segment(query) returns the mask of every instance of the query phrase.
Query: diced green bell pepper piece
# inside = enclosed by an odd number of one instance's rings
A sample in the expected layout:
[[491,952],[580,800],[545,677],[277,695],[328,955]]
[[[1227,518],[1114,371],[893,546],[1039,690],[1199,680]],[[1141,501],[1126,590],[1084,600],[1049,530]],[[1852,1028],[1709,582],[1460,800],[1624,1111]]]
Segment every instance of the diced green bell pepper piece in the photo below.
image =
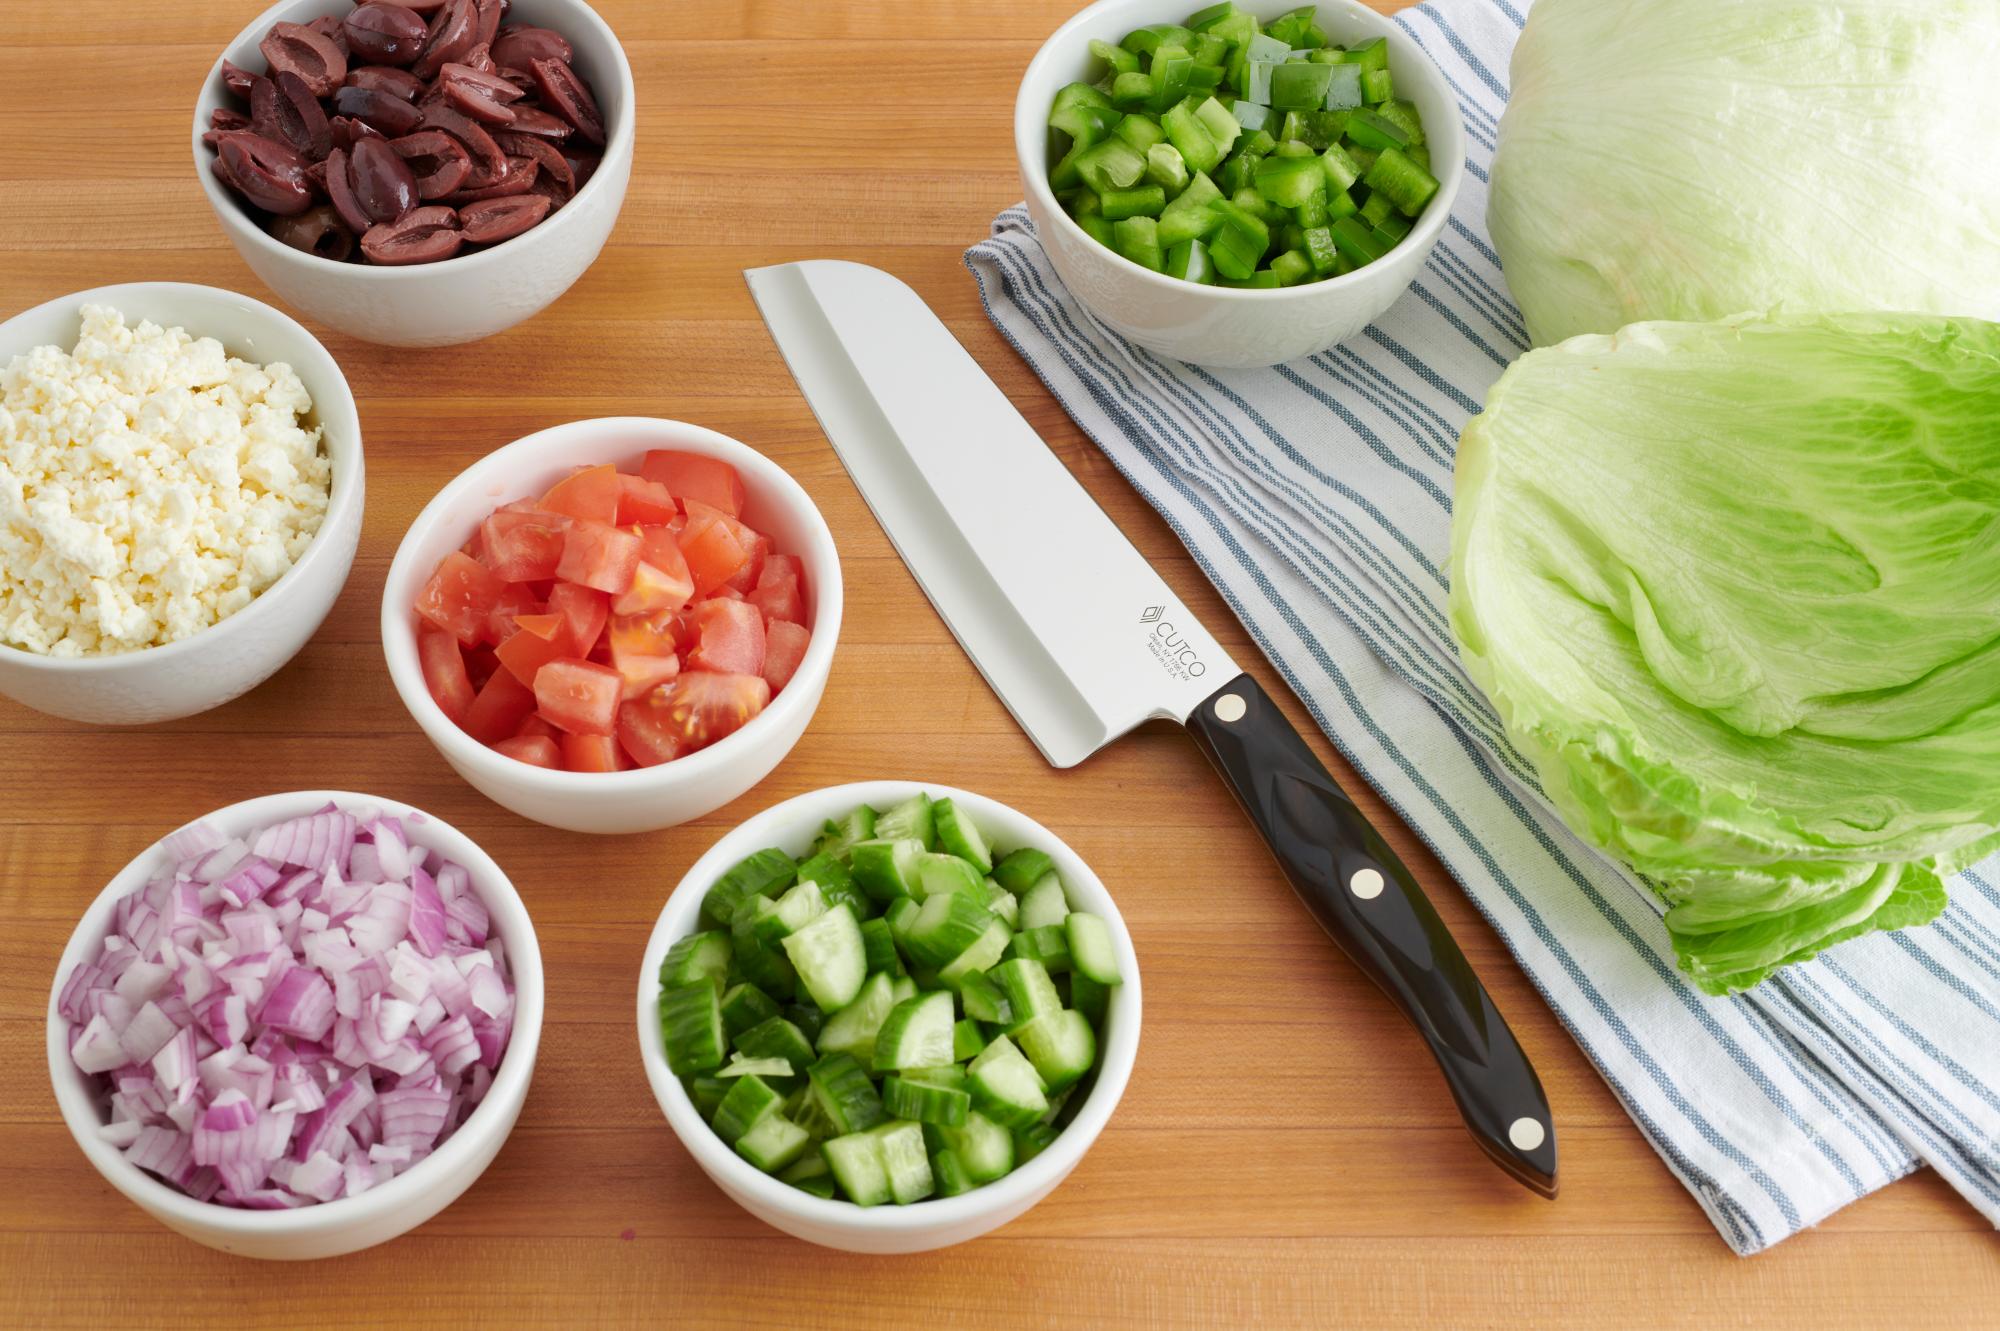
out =
[[1165,270],[1168,275],[1187,281],[1203,284],[1214,284],[1216,274],[1206,245],[1201,239],[1191,239],[1176,244],[1167,253]]
[[1177,103],[1186,95],[1190,74],[1194,66],[1193,55],[1181,44],[1163,44],[1152,53],[1150,74],[1154,87],[1149,107],[1158,113]]
[[1294,221],[1302,228],[1326,225],[1330,219],[1327,207],[1326,193],[1322,190],[1316,192],[1302,204],[1293,206],[1291,210]]
[[1253,186],[1238,190],[1231,197],[1231,201],[1238,207],[1260,218],[1267,227],[1281,226],[1289,220],[1289,215],[1282,209],[1267,199]]
[[1313,275],[1313,268],[1306,255],[1296,250],[1288,250],[1278,256],[1270,264],[1271,271],[1277,274],[1281,286],[1295,286],[1307,280]]
[[1165,142],[1153,144],[1147,151],[1147,180],[1163,189],[1168,198],[1178,197],[1188,186],[1190,178],[1185,162],[1176,148]]
[[1106,191],[1100,196],[1103,216],[1114,223],[1137,217],[1156,218],[1165,207],[1167,194],[1159,185],[1149,184],[1128,189]]
[[1388,46],[1385,38],[1375,37],[1348,47],[1348,60],[1362,68],[1364,73],[1369,71],[1384,70],[1388,69]]
[[1359,210],[1359,218],[1372,228],[1379,225],[1383,220],[1395,211],[1395,205],[1388,195],[1371,185],[1371,193]]
[[1164,134],[1156,121],[1149,116],[1141,113],[1134,113],[1119,120],[1111,132],[1142,154],[1164,140]]
[[1353,217],[1345,217],[1335,220],[1331,229],[1336,246],[1359,266],[1380,258],[1390,247],[1368,225]]
[[[1439,183],[1428,171],[1414,162],[1402,151],[1393,148],[1382,151],[1363,179],[1374,192],[1369,201],[1371,205],[1379,198],[1387,199],[1405,215],[1415,217],[1438,191]],[[1378,226],[1388,215],[1385,209],[1380,216],[1368,218]],[[1368,216],[1368,209],[1363,207],[1363,217]]]
[[1323,196],[1327,183],[1319,159],[1308,152],[1306,156],[1270,156],[1259,163],[1255,175],[1255,187],[1258,194],[1271,203],[1286,208],[1299,207],[1315,196]]
[[1337,194],[1350,188],[1361,176],[1361,169],[1347,151],[1337,144],[1328,147],[1321,156],[1321,167],[1327,178],[1329,191]]
[[1365,72],[1360,77],[1362,99],[1371,105],[1389,102],[1394,96],[1394,86],[1391,72],[1385,69]]
[[1242,128],[1232,113],[1213,97],[1209,97],[1200,103],[1194,110],[1195,117],[1208,132],[1220,152],[1227,153],[1235,143]]
[[1152,104],[1154,90],[1154,84],[1150,74],[1135,71],[1116,75],[1113,81],[1110,95],[1115,108],[1127,112],[1146,109]]
[[1274,110],[1315,110],[1324,109],[1327,92],[1333,76],[1333,67],[1299,61],[1290,61],[1273,68],[1270,77],[1270,104]]
[[1082,182],[1101,195],[1115,189],[1127,189],[1138,183],[1145,171],[1146,163],[1143,154],[1121,138],[1113,136],[1091,147],[1077,160],[1077,170]]
[[1409,138],[1406,148],[1425,145],[1426,138],[1422,129],[1420,115],[1412,102],[1396,100],[1388,100],[1372,109],[1376,115],[1399,126]]
[[1410,141],[1410,136],[1401,125],[1370,108],[1363,108],[1350,113],[1345,136],[1351,142],[1363,148],[1376,151],[1392,147],[1401,148]]
[[1187,25],[1194,33],[1207,34],[1219,24],[1237,14],[1237,10],[1231,0],[1221,0],[1221,2],[1206,7],[1191,15],[1187,21]]
[[1217,285],[1240,289],[1277,289],[1280,285],[1276,274],[1267,268],[1253,272],[1248,278],[1240,279],[1222,278]]
[[1220,224],[1209,239],[1211,258],[1219,274],[1237,280],[1247,279],[1255,270],[1269,244],[1269,230],[1261,218],[1243,209],[1230,200],[1218,199],[1209,205],[1219,218]]
[[1358,65],[1350,64],[1330,65],[1331,74],[1323,105],[1326,110],[1341,110],[1361,107],[1364,102],[1364,82],[1365,76]]
[[1095,240],[1108,248],[1116,249],[1115,224],[1100,214],[1077,217],[1077,223]]
[[1152,216],[1138,216],[1115,222],[1114,231],[1117,251],[1129,260],[1157,272],[1164,269],[1164,258],[1159,243],[1157,222]]
[[1312,226],[1303,229],[1303,250],[1309,260],[1316,275],[1323,278],[1334,274],[1339,253],[1328,226]]
[[1176,148],[1191,171],[1208,172],[1215,170],[1223,159],[1223,150],[1187,103],[1183,102],[1167,110],[1162,116],[1162,126],[1167,140]]
[[1139,55],[1118,46],[1114,46],[1093,38],[1087,46],[1093,56],[1105,61],[1112,75],[1137,71],[1139,67]]
[[1206,237],[1221,223],[1208,205],[1224,197],[1212,179],[1202,172],[1192,175],[1186,188],[1169,203],[1160,215],[1158,229],[1161,245],[1170,248],[1193,239]]
[[1186,27],[1172,24],[1156,24],[1137,29],[1127,34],[1120,44],[1127,50],[1142,56],[1148,55],[1165,45],[1177,45],[1185,48],[1193,39],[1194,33]]
[[1232,104],[1230,110],[1244,133],[1266,129],[1270,121],[1273,113],[1265,106],[1239,99]]

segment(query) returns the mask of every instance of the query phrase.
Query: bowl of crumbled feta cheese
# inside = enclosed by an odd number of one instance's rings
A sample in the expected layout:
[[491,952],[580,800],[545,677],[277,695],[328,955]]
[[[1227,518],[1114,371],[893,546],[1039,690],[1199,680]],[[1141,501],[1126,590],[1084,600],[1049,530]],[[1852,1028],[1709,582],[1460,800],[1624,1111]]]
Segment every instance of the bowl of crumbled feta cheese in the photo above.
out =
[[97,724],[138,724],[179,718],[215,707],[262,683],[297,654],[328,614],[351,568],[361,524],[365,473],[358,415],[347,381],[328,351],[298,322],[262,302],[222,289],[178,283],[133,283],[66,295],[0,323],[0,692],[38,711]]

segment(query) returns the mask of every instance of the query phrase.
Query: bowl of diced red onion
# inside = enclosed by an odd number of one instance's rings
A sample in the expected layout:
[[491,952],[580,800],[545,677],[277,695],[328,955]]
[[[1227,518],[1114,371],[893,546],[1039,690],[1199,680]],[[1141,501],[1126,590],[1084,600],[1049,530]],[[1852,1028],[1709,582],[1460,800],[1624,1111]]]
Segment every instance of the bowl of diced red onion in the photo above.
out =
[[210,1247],[249,1257],[296,1260],[340,1255],[389,1240],[423,1223],[462,1194],[490,1164],[515,1123],[532,1077],[544,1007],[540,952],[526,906],[495,862],[458,830],[405,804],[346,792],[306,791],[265,796],[227,807],[176,830],[125,865],[80,920],[51,985],[47,1040],[51,1077],[65,1123],[104,1179],[163,1224]]

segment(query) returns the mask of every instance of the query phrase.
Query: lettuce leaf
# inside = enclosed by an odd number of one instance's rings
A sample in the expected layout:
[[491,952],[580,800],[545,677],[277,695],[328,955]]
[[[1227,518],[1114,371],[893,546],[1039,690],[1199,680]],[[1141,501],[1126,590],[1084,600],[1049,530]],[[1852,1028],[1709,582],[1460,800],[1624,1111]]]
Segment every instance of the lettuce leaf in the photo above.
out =
[[1646,324],[1529,353],[1505,373],[1462,438],[1457,466],[1450,614],[1462,657],[1569,824],[1655,885],[1683,968],[1711,993],[1741,989],[1846,937],[1929,921],[1945,906],[1944,878],[2000,847],[2000,327],[1973,319],[1871,314]]

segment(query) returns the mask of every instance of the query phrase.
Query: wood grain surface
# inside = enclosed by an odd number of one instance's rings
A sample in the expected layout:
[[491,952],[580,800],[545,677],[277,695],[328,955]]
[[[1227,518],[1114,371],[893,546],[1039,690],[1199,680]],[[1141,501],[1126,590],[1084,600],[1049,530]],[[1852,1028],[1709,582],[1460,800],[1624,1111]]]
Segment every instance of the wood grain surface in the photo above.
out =
[[[237,703],[182,722],[122,731],[64,723],[0,702],[0,1327],[650,1325],[1836,1327],[1994,1325],[2000,1280],[1992,1232],[1928,1173],[1895,1185],[1756,1260],[1733,1258],[1455,886],[1322,742],[1325,760],[1414,865],[1543,1074],[1561,1132],[1563,1197],[1547,1204],[1504,1178],[1473,1147],[1414,1034],[1311,924],[1201,756],[1177,730],[1147,729],[1068,773],[1049,770],[954,644],[845,477],[758,320],[739,270],[806,257],[858,258],[898,273],[927,298],[1146,555],[1274,694],[1284,690],[1173,537],[1079,433],[984,318],[960,254],[1019,193],[1008,128],[1018,74],[1076,0],[598,0],[627,47],[640,86],[637,162],[626,210],[602,258],[563,300],[526,325],[473,347],[400,354],[322,332],[358,396],[370,461],[366,525],[351,579],[325,628],[285,671]],[[630,999],[645,938],[669,888],[714,838],[756,809],[825,784],[887,775],[959,784],[1014,804],[1066,836],[1116,892],[1142,959],[1148,1002],[1139,1064],[1119,1112],[1080,1169],[1041,1206],[989,1238],[925,1257],[862,1259],[778,1235],[736,1208],[696,1168],[655,1107],[640,1069]],[[76,915],[125,861],[179,822],[236,799],[304,785],[380,793],[435,811],[483,842],[524,892],[545,948],[549,1004],[538,1073],[519,1125],[491,1170],[458,1203],[407,1237],[344,1259],[288,1267],[224,1257],[164,1231],[99,1179],[59,1122],[42,1055],[48,984]],[[791,471],[821,504],[843,550],[850,605],[826,700],[792,758],[755,791],[701,822],[650,835],[599,839],[550,831],[503,812],[461,783],[417,731],[389,686],[374,627],[385,568],[407,523],[441,484],[492,447],[564,419],[612,413],[678,416],[750,441]],[[0,19],[0,316],[94,284],[154,278],[210,283],[270,298],[222,238],[191,173],[185,129],[197,86],[220,47],[256,14],[255,0],[5,0]]]

